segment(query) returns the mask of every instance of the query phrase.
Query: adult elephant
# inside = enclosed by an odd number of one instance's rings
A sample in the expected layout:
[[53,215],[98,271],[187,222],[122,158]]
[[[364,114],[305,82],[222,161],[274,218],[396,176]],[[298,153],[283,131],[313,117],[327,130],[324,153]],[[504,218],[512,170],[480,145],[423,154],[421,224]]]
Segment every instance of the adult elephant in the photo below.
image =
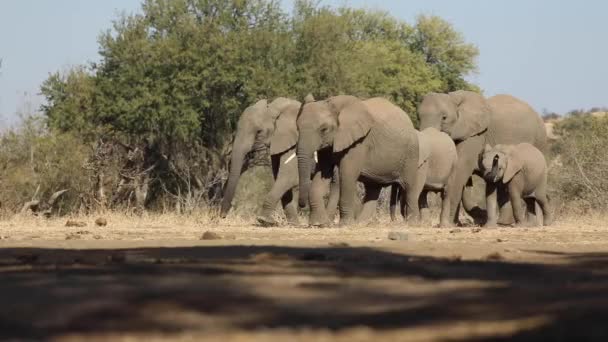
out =
[[[232,151],[230,172],[225,188],[221,208],[221,217],[225,218],[230,209],[241,174],[245,157],[249,153],[255,150],[270,148],[273,177],[275,181],[262,206],[262,211],[257,219],[260,224],[267,226],[276,226],[277,222],[272,216],[278,202],[280,200],[287,220],[290,224],[299,225],[296,200],[292,190],[298,186],[298,171],[295,156],[295,145],[298,139],[298,133],[296,121],[301,105],[299,101],[281,97],[269,103],[264,99],[249,107],[242,113],[238,123]],[[327,210],[331,218],[334,214],[338,203],[339,190],[336,179],[332,179],[332,185]],[[315,101],[311,94],[304,99],[308,102]]]
[[[297,126],[300,133],[297,146],[298,165],[300,177],[300,193],[299,200],[301,207],[308,201],[311,209],[309,225],[322,225],[329,224],[328,215],[323,211],[324,205],[323,198],[335,167],[338,169],[340,193],[339,204],[341,225],[351,224],[356,220],[366,221],[374,211],[382,186],[397,183],[401,185],[407,193],[406,203],[409,215],[418,217],[418,198],[422,185],[416,180],[418,161],[418,144],[417,135],[409,117],[405,112],[385,99],[374,98],[363,101],[353,96],[341,95],[322,101],[305,103],[297,120]],[[356,219],[356,181],[361,181],[365,187],[365,195],[363,208]],[[311,180],[312,157],[315,151],[318,152],[318,167]]]
[[272,215],[280,199],[287,221],[291,224],[298,224],[297,204],[292,189],[298,185],[297,163],[294,157],[298,135],[296,120],[301,105],[298,101],[280,97],[269,103],[265,100],[261,100],[244,110],[239,119],[232,150],[230,172],[225,188],[220,215],[224,219],[231,208],[233,199],[241,174],[245,157],[251,151],[263,149],[270,147],[270,151],[273,174],[275,181],[262,206],[262,211],[257,220],[264,225],[277,225]]
[[[471,198],[473,191],[467,191],[463,194],[465,186],[473,174],[479,172],[478,162],[485,145],[529,143],[544,151],[546,147],[546,132],[541,118],[527,103],[509,95],[496,95],[486,100],[482,95],[468,91],[457,91],[446,94],[436,93],[426,94],[418,108],[421,130],[430,127],[434,127],[450,135],[456,144],[458,156],[454,179],[450,193],[451,216],[455,223],[458,219],[458,210],[461,200],[466,211],[473,216],[476,221],[483,222],[486,213],[480,210],[473,211],[476,202]],[[511,209],[510,205],[502,205],[499,222],[508,223]],[[509,198],[502,196],[501,202],[506,203]]]

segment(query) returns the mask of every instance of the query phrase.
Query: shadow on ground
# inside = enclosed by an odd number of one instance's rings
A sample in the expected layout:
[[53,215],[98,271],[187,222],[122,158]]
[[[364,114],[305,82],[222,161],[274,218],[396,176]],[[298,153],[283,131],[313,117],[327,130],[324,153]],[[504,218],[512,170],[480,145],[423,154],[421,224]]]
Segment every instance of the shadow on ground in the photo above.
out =
[[453,322],[499,322],[545,316],[543,323],[508,335],[486,335],[479,341],[523,340],[588,340],[607,341],[608,334],[608,254],[561,254],[569,262],[559,265],[529,264],[498,261],[466,261],[404,255],[367,248],[342,247],[313,249],[264,246],[232,246],[228,247],[150,248],[118,250],[0,249],[0,302],[0,339],[43,339],[73,333],[117,332],[121,333],[138,332],[177,333],[188,330],[211,331],[236,329],[246,331],[271,328],[340,330],[364,325],[377,331],[449,324]]

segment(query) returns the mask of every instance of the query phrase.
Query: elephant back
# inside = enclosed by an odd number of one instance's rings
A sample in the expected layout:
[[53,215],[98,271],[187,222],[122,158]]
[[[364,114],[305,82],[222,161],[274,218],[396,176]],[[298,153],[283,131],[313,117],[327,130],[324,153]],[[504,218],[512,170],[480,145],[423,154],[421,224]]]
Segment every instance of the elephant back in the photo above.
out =
[[400,124],[407,128],[414,128],[413,124],[408,114],[403,110],[388,100],[384,98],[379,97],[375,97],[363,101],[366,106],[376,121],[377,122],[393,122],[396,120],[398,120]]
[[445,184],[453,168],[457,161],[457,153],[455,143],[447,134],[432,127],[421,130],[421,134],[429,146],[430,152],[429,165],[429,169],[427,177],[427,183]]
[[544,152],[547,144],[546,131],[541,117],[530,105],[512,96],[502,94],[491,97],[487,100],[491,110],[491,118],[487,136],[487,142],[493,146],[497,144],[507,144],[530,143],[540,150]]

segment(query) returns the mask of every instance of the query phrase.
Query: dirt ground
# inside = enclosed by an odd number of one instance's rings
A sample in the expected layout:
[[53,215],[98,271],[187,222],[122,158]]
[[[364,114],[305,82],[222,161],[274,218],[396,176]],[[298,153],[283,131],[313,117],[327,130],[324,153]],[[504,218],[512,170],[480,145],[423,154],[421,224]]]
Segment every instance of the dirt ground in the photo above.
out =
[[[608,340],[608,216],[562,218],[554,227],[481,229],[473,227],[442,229],[430,227],[412,227],[384,222],[365,227],[316,229],[296,227],[259,228],[246,221],[232,220],[230,224],[202,219],[172,217],[122,218],[110,216],[106,227],[95,227],[95,217],[85,218],[85,227],[65,227],[66,220],[16,219],[0,222],[0,340],[112,341],[197,340],[248,341],[365,341],[411,341]],[[217,234],[220,239],[200,240],[206,230]],[[397,241],[388,238],[390,232],[399,232]]]

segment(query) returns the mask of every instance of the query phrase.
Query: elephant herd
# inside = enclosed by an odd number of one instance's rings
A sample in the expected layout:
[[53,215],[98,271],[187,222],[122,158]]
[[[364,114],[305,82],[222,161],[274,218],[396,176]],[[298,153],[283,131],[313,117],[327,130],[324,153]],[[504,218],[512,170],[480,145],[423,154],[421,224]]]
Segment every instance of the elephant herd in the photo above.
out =
[[[398,201],[400,212],[406,220],[415,222],[428,214],[427,192],[439,192],[442,200],[439,226],[448,226],[459,223],[460,206],[479,223],[492,226],[500,223],[522,225],[542,214],[543,224],[550,224],[552,216],[547,194],[547,168],[543,153],[546,147],[546,132],[542,119],[529,105],[509,95],[498,95],[487,99],[475,92],[456,91],[447,94],[431,93],[424,96],[417,109],[420,130],[415,129],[409,116],[400,108],[384,98],[360,99],[354,96],[340,95],[317,101],[310,95],[301,103],[292,99],[278,98],[271,102],[261,100],[246,109],[239,119],[231,157],[230,171],[221,206],[221,218],[227,217],[242,170],[245,157],[251,151],[270,148],[274,184],[264,200],[258,222],[266,226],[278,225],[272,214],[280,200],[289,224],[299,225],[298,207],[309,206],[309,226],[329,226],[338,213],[340,226],[367,222],[373,216],[382,187],[391,186],[390,213],[394,221]],[[485,186],[484,204],[475,200],[473,184]],[[363,183],[365,193],[362,200],[358,197],[357,182]]]

